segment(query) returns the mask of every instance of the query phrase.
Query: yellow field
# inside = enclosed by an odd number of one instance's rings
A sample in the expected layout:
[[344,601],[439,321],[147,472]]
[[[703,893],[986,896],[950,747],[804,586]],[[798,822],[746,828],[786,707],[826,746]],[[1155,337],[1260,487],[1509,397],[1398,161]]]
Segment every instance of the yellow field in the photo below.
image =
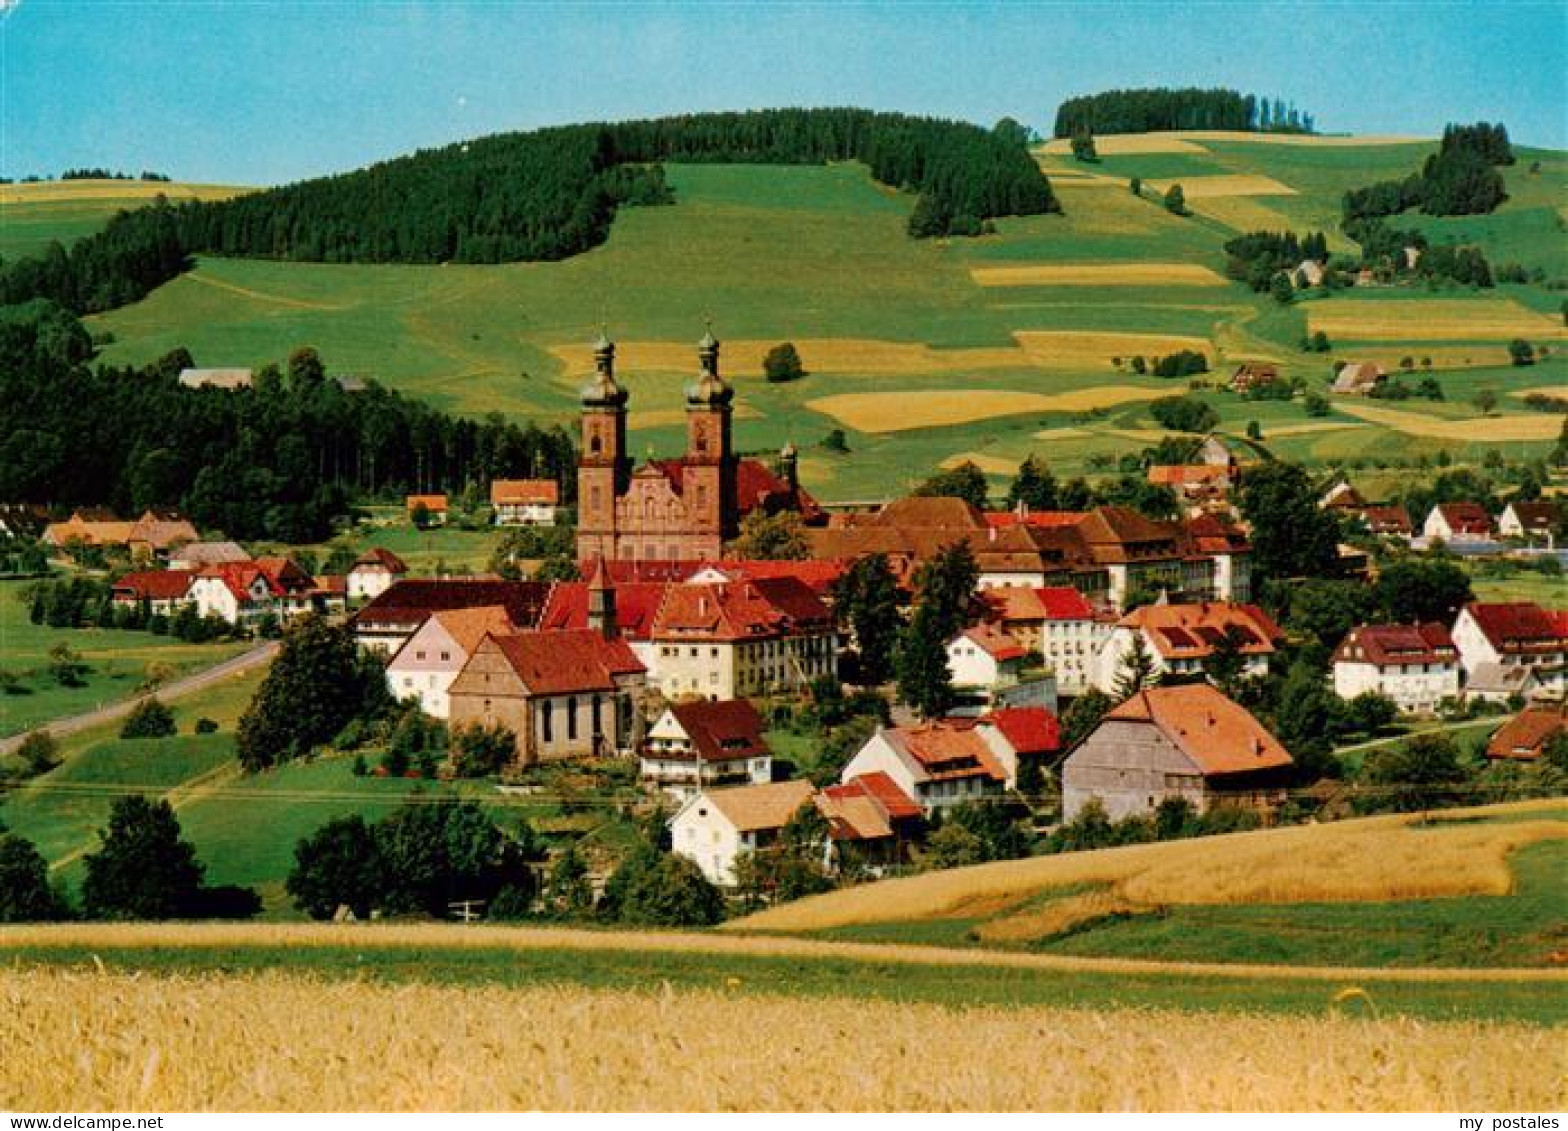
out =
[[1508,395],[1512,397],[1523,399],[1532,395],[1541,395],[1555,397],[1568,397],[1568,385],[1551,385],[1512,391]]
[[895,393],[863,393],[839,394],[807,401],[806,407],[829,416],[851,428],[868,433],[886,433],[959,424],[1028,412],[1079,412],[1159,397],[1160,391],[1130,386],[1108,386],[1050,394],[991,389],[914,390]]
[[1047,441],[1081,439],[1095,434],[1089,430],[1071,427],[1041,430],[1033,434],[1034,439]]
[[942,461],[940,465],[943,469],[952,469],[967,463],[971,463],[987,474],[1002,476],[1011,476],[1016,474],[1020,461],[971,451],[953,454]]
[[1265,429],[1265,439],[1351,429],[1362,428],[1367,425],[1357,423],[1325,421],[1304,423],[1280,426],[1270,426]]
[[977,268],[971,269],[970,274],[975,283],[983,287],[1039,286],[1226,286],[1226,281],[1210,269],[1199,264],[1125,262],[1121,263],[1071,264],[1038,264],[1018,266]]
[[1190,207],[1202,216],[1209,217],[1240,232],[1289,230],[1292,223],[1290,219],[1258,198],[1249,196],[1217,196],[1195,201],[1188,197]]
[[1311,332],[1324,331],[1333,341],[1366,339],[1423,341],[1528,338],[1534,340],[1563,338],[1566,332],[1560,320],[1534,311],[1511,299],[1414,299],[1362,300],[1351,297],[1313,301],[1305,306]]
[[[1568,821],[1543,819],[1508,823],[1450,824],[1418,829],[1407,828],[1416,818],[1400,815],[1317,826],[1298,826],[1241,834],[1001,862],[886,881],[775,907],[730,924],[734,930],[813,931],[855,924],[965,915],[977,900],[995,907],[1051,889],[1086,884],[1109,885],[1116,896],[1141,905],[1384,901],[1470,894],[1506,894],[1512,883],[1506,856],[1515,848],[1541,840],[1568,837]],[[1488,807],[1474,812],[1525,812],[1562,805],[1559,801]]]
[[[645,429],[658,427],[684,425],[686,418],[685,409],[656,409],[640,411],[634,409],[629,412],[629,426],[634,429]],[[761,419],[763,414],[749,404],[742,402],[733,405],[733,416],[737,419]]]
[[1436,371],[1482,367],[1496,367],[1509,364],[1511,360],[1507,352],[1506,343],[1500,341],[1492,345],[1422,345],[1382,347],[1356,346],[1355,360],[1374,361],[1390,371],[1396,370],[1402,360],[1408,357],[1417,363],[1416,368],[1404,372],[1408,378],[1417,380],[1427,371],[1418,364],[1425,358],[1431,361],[1431,369]]
[[1086,364],[1099,364],[1109,367],[1113,357],[1129,358],[1135,355],[1153,356],[1188,349],[1205,352],[1213,360],[1214,345],[1205,338],[1168,334],[1112,331],[1017,331],[1013,335],[1031,361],[1042,366],[1082,366]]
[[1290,195],[1296,195],[1296,190],[1270,177],[1256,174],[1221,174],[1216,175],[1166,179],[1144,182],[1153,191],[1163,194],[1173,185],[1181,184],[1186,201],[1195,201],[1213,198]]
[[1335,410],[1414,436],[1463,442],[1519,442],[1553,440],[1560,434],[1561,417],[1551,413],[1522,413],[1453,420],[1373,406],[1342,399],[1334,402]]
[[[939,350],[922,343],[872,339],[793,339],[807,373],[850,373],[859,375],[896,376],[976,369],[1026,367],[1030,362],[1015,346]],[[629,372],[696,372],[697,363],[695,345],[675,341],[635,341],[617,342],[617,369]],[[726,376],[761,377],[763,358],[779,341],[740,340],[723,342],[720,369]],[[594,371],[591,343],[570,343],[550,347],[549,352],[563,363],[565,379],[578,380]]]
[[161,194],[171,200],[219,200],[254,191],[250,188],[223,185],[94,179],[88,180],[54,181],[0,185],[0,204],[52,203],[112,199],[154,199]]
[[[1163,153],[1205,153],[1209,151],[1187,139],[1189,135],[1164,132],[1133,134],[1108,134],[1095,136],[1095,147],[1098,154],[1105,156],[1132,155]],[[1071,139],[1058,138],[1048,141],[1039,152],[1054,155],[1071,154]]]
[[1404,135],[1317,136],[1216,130],[1196,130],[1163,135],[1193,141],[1213,140],[1224,141],[1239,141],[1266,144],[1320,147],[1359,147],[1428,143],[1434,139]]
[[[25,1049],[0,1077],[0,1105],[11,1110],[451,1111],[1174,1110],[1556,1110],[1565,1103],[1563,1046],[1554,1030],[1517,1024],[1199,1014],[1152,1010],[952,1009],[931,1005],[750,996],[738,987],[699,992],[636,993],[565,988],[450,987],[325,980],[284,974],[147,976],[11,967],[0,973],[0,1032],[7,1048]],[[935,1070],[931,1050],[963,1050]]]

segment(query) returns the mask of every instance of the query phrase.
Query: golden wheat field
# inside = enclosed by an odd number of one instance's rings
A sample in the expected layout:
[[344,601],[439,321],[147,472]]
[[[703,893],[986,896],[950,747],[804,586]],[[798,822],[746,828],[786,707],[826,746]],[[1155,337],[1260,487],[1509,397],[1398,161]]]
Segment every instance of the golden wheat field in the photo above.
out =
[[770,1111],[959,1110],[1529,1110],[1561,1107],[1568,1060],[1558,1031],[1515,1024],[1324,1016],[1301,1018],[1138,1010],[999,1009],[749,996],[740,990],[636,993],[565,988],[442,987],[325,980],[289,974],[149,976],[13,967],[0,972],[0,1036],[9,1049],[25,1049],[0,1076],[0,1105],[13,1110],[638,1110]]
[[1146,181],[1150,189],[1162,195],[1174,185],[1181,184],[1185,198],[1190,201],[1218,198],[1264,196],[1296,195],[1296,189],[1273,178],[1259,174],[1217,174],[1201,176]]
[[52,203],[106,199],[141,199],[152,200],[161,195],[171,200],[220,200],[254,190],[236,186],[174,182],[154,182],[105,179],[82,179],[78,180],[7,184],[0,187],[0,204]]
[[[727,925],[734,930],[813,931],[857,924],[992,913],[1044,891],[1076,885],[1109,885],[1115,895],[1139,905],[1383,901],[1477,894],[1507,894],[1513,882],[1506,858],[1513,849],[1542,840],[1568,837],[1568,821],[1557,819],[1522,820],[1511,823],[1452,823],[1412,829],[1413,816],[1392,816],[1316,826],[1298,826],[1195,840],[1158,843],[994,863],[886,881],[777,906]],[[1528,812],[1561,802],[1492,807],[1479,812]]]
[[[1164,153],[1206,153],[1208,150],[1188,139],[1187,135],[1165,132],[1132,134],[1107,134],[1095,136],[1096,153],[1105,156],[1134,155]],[[1071,154],[1071,138],[1058,138],[1048,141],[1039,152],[1054,155]]]
[[[1200,215],[1214,219],[1238,231],[1273,231],[1290,229],[1292,221],[1278,210],[1267,206],[1266,199],[1253,196],[1211,196],[1196,200],[1189,199],[1189,206]],[[1331,242],[1338,247],[1343,241],[1335,234],[1330,234]]]
[[1463,442],[1515,442],[1552,440],[1560,434],[1561,418],[1553,413],[1520,413],[1454,420],[1338,400],[1333,403],[1336,410],[1409,435]]
[[1213,344],[1206,338],[1182,335],[1123,331],[1015,331],[1013,336],[1032,363],[1045,367],[1082,367],[1088,365],[1111,368],[1115,357],[1128,358],[1137,355],[1154,356],[1186,349],[1201,351],[1213,357]]
[[1532,340],[1563,338],[1565,331],[1559,320],[1534,311],[1511,299],[1404,299],[1372,300],[1340,298],[1314,301],[1305,306],[1311,332],[1323,331],[1333,340],[1379,340],[1442,341],[1526,337]]
[[838,394],[807,401],[806,407],[829,416],[854,429],[868,433],[884,433],[951,425],[1028,412],[1078,412],[1157,398],[1159,391],[1132,386],[1106,386],[1047,394],[995,389],[958,388],[941,390],[914,390],[895,393],[862,393]]
[[1269,427],[1265,430],[1265,438],[1272,438],[1365,428],[1365,423],[1324,421],[1322,422],[1311,422]]
[[[829,338],[825,339],[793,339],[806,371],[897,376],[973,369],[1026,367],[1030,360],[1014,346],[938,350],[923,343],[873,339]],[[617,343],[617,367],[627,372],[681,372],[696,371],[695,345],[677,342],[632,340]],[[724,342],[720,368],[728,376],[761,377],[763,358],[779,341],[737,340]],[[550,347],[550,352],[563,363],[565,379],[577,380],[592,372],[594,363],[591,343],[568,343]]]
[[1016,474],[1020,460],[1001,457],[971,451],[967,451],[954,454],[941,461],[940,467],[950,470],[966,463],[972,464],[985,473],[999,476]]
[[976,284],[985,287],[1044,286],[1226,286],[1226,281],[1212,270],[1199,264],[1147,262],[1117,262],[1113,263],[1049,264],[1032,264],[1002,267],[971,268],[970,275]]

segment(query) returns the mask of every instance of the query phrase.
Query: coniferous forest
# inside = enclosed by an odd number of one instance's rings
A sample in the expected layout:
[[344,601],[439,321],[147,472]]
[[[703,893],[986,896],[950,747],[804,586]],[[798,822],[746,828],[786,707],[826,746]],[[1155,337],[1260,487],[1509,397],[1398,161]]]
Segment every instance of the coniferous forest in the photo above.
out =
[[667,204],[671,198],[660,161],[807,164],[853,159],[866,163],[876,181],[919,194],[909,228],[914,237],[978,233],[988,218],[1059,211],[1049,184],[1023,145],[1003,135],[961,122],[843,108],[714,113],[618,123],[596,123],[497,135],[419,152],[345,174],[315,179],[223,201],[164,203],[116,216],[102,232],[0,268],[0,304],[45,298],[81,315],[131,303],[188,268],[194,255],[207,254],[340,263],[489,263],[566,258],[602,243],[619,206]]
[[37,500],[63,506],[102,503],[127,514],[151,505],[175,505],[201,527],[222,529],[231,538],[308,542],[329,536],[334,519],[350,514],[353,499],[374,493],[485,490],[493,477],[537,475],[557,479],[569,497],[575,486],[576,445],[564,429],[455,418],[371,382],[362,392],[341,389],[312,350],[297,350],[284,365],[260,369],[251,389],[182,388],[177,375],[192,359],[181,349],[142,369],[89,367],[93,345],[74,314],[44,299],[0,310],[0,498]]
[[1059,139],[1082,133],[1133,133],[1180,130],[1224,130],[1268,132],[1313,133],[1313,116],[1299,112],[1293,104],[1220,88],[1146,88],[1109,91],[1067,99],[1058,109],[1053,132]]

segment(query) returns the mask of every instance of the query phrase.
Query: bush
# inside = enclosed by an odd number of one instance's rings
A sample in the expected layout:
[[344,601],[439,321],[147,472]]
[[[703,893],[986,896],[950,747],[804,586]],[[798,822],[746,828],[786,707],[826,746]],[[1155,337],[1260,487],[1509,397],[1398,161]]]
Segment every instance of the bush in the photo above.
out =
[[642,844],[633,850],[607,882],[600,906],[600,913],[619,922],[636,925],[681,927],[711,925],[720,921],[724,914],[723,896],[692,861],[684,857],[663,853],[649,844]]
[[779,383],[797,380],[806,375],[800,356],[793,342],[784,342],[770,349],[764,359],[763,368],[767,382]]
[[1167,397],[1151,402],[1150,411],[1155,420],[1163,426],[1173,430],[1200,433],[1211,429],[1219,422],[1219,417],[1212,407],[1200,400],[1188,397]]
[[194,734],[201,735],[216,733],[219,729],[219,725],[216,721],[206,717],[197,719],[194,725]]
[[59,764],[59,746],[51,733],[36,729],[27,735],[17,749],[16,754],[21,760],[29,776],[36,776],[47,772]]
[[121,739],[138,739],[172,737],[177,733],[173,712],[155,697],[143,700],[130,712],[121,728],[120,735]]

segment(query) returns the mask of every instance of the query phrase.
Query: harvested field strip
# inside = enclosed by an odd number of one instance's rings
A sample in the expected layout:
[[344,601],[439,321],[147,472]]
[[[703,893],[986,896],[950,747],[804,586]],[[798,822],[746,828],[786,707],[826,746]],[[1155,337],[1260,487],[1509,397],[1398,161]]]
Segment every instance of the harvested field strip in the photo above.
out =
[[1000,267],[972,268],[969,274],[977,284],[986,287],[1045,286],[1226,286],[1226,280],[1208,268],[1197,264],[1127,262],[1122,263],[1070,264],[1040,264]]
[[1042,365],[1080,365],[1087,362],[1110,365],[1113,357],[1127,358],[1136,355],[1154,356],[1187,349],[1205,352],[1212,360],[1214,348],[1209,339],[1183,335],[1113,331],[1031,331],[1015,331],[1014,337],[1032,362]]
[[1500,340],[1492,344],[1450,345],[1413,344],[1395,347],[1357,346],[1355,350],[1355,360],[1376,362],[1391,372],[1400,368],[1400,363],[1407,358],[1416,363],[1414,368],[1401,371],[1404,378],[1417,380],[1427,373],[1428,367],[1422,362],[1430,362],[1431,370],[1447,370],[1469,368],[1492,368],[1511,364],[1505,343]]
[[1364,428],[1367,424],[1345,421],[1328,421],[1265,427],[1265,440],[1280,437]]
[[1062,427],[1064,428],[1047,429],[1039,431],[1033,434],[1033,439],[1046,441],[1059,440],[1069,440],[1082,439],[1094,435],[1093,431],[1072,427]]
[[1346,298],[1315,301],[1305,305],[1310,331],[1323,331],[1334,340],[1377,340],[1444,341],[1518,337],[1560,339],[1568,333],[1559,320],[1530,309],[1511,299],[1410,299],[1364,300]]
[[1200,214],[1241,232],[1265,230],[1289,230],[1292,222],[1284,214],[1251,196],[1212,196],[1192,202],[1192,206]]
[[989,475],[1008,476],[1016,474],[1020,461],[970,451],[955,454],[944,459],[940,465],[943,469],[953,469],[966,463],[970,463]]
[[1351,147],[1367,147],[1412,144],[1430,144],[1436,139],[1405,135],[1328,136],[1212,130],[1197,130],[1165,135],[1195,141],[1232,141],[1262,144],[1328,148]]
[[[1207,149],[1189,140],[1187,136],[1167,132],[1095,135],[1096,153],[1106,156],[1132,155],[1162,153],[1208,153]],[[1046,142],[1039,152],[1052,155],[1071,154],[1071,138],[1057,138]]]
[[[922,343],[872,339],[833,338],[829,339],[793,339],[807,372],[831,372],[873,375],[903,375],[971,369],[1028,367],[1029,359],[1013,346],[939,350]],[[695,372],[697,364],[694,344],[660,341],[617,342],[617,368],[624,371]],[[730,376],[761,377],[763,358],[778,341],[741,340],[724,342],[720,370]],[[563,363],[565,379],[577,380],[593,371],[592,345],[574,343],[551,346],[549,352]]]
[[[11,969],[0,974],[0,1035],[29,1054],[0,1083],[0,1103],[11,1110],[520,1110],[598,1111],[1043,1110],[1556,1110],[1564,1103],[1559,1033],[1517,1024],[1188,1014],[1166,1011],[1009,1010],[841,1000],[801,1001],[721,990],[654,993],[556,988],[394,986],[280,974],[167,976]],[[968,1049],[963,1068],[930,1072],[929,1049]],[[1193,1049],[1246,1049],[1246,1056],[1205,1057],[1201,1070],[1181,1070]],[[1018,1064],[1051,1063],[1052,1072],[1018,1072]]]
[[1528,442],[1552,440],[1561,432],[1561,418],[1555,413],[1522,413],[1453,420],[1338,400],[1333,403],[1337,411],[1414,436],[1472,443],[1499,442]]
[[0,185],[0,205],[67,202],[113,199],[137,200],[142,199],[150,201],[162,195],[170,200],[221,200],[253,191],[245,187],[205,184],[86,179],[79,180]]
[[[204,953],[214,949],[336,953],[342,949],[388,953],[411,949],[460,953],[488,951],[693,955],[757,958],[817,959],[926,967],[979,967],[1030,971],[1131,976],[1147,975],[1338,984],[1351,981],[1367,983],[1568,984],[1568,970],[1529,968],[1373,968],[1184,962],[989,951],[935,946],[845,942],[744,933],[771,915],[784,908],[728,923],[721,933],[640,932],[450,924],[368,924],[122,923],[15,925],[0,933],[0,958],[26,951],[36,956],[85,950],[107,956],[113,953],[134,961],[139,952]],[[984,865],[941,874],[962,877],[994,866]],[[951,902],[954,907],[975,896],[960,892]],[[997,897],[1014,894],[1005,888]]]
[[[1112,884],[1119,895],[1141,904],[1287,903],[1398,900],[1474,894],[1506,894],[1513,883],[1506,856],[1515,848],[1542,840],[1568,837],[1568,820],[1456,823],[1413,829],[1414,816],[1391,816],[1316,826],[1297,826],[1250,833],[1001,862],[881,882],[775,907],[729,925],[735,930],[816,931],[856,924],[905,921],[941,915],[968,900],[987,897],[1024,899],[1046,890],[1082,884]],[[1493,806],[1471,812],[1524,813],[1561,803],[1525,803],[1519,806]]]
[[1181,184],[1185,198],[1190,202],[1212,198],[1297,195],[1295,189],[1271,177],[1255,174],[1219,174],[1215,175],[1164,179],[1145,182],[1150,190],[1163,195],[1175,184]]
[[858,393],[833,395],[808,401],[805,407],[832,417],[850,428],[869,433],[887,433],[925,428],[942,427],[1022,413],[1075,412],[1153,399],[1161,394],[1158,390],[1129,386],[1109,386],[1047,394],[991,389],[916,390],[897,393]]
[[1534,395],[1539,395],[1551,397],[1568,398],[1568,385],[1559,384],[1512,391],[1507,395],[1521,399]]

